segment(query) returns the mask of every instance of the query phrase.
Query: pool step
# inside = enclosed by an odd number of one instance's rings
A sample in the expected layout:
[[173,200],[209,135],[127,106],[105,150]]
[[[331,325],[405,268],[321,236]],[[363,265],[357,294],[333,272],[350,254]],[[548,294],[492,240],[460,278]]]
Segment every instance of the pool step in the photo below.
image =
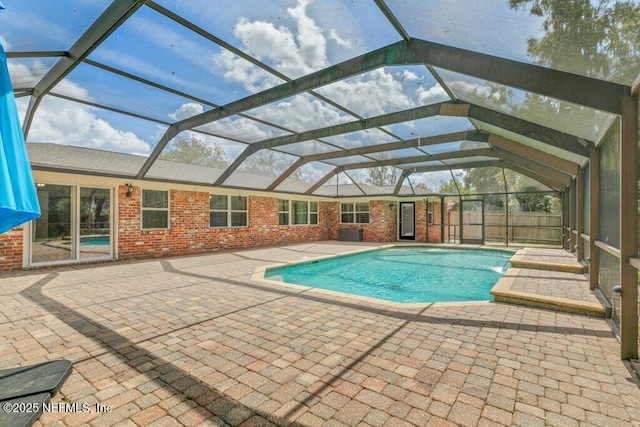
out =
[[512,267],[563,272],[574,273],[586,273],[586,267],[576,261],[575,257],[571,254],[563,250],[554,250],[525,248],[517,251],[515,255],[509,261]]
[[[548,270],[548,274],[541,277],[539,270],[515,268],[511,267],[507,270],[490,292],[496,302],[500,302],[547,309],[555,311],[565,312],[605,318],[607,310],[594,293],[589,290],[588,283],[585,279],[584,275],[571,272],[556,272]],[[555,272],[563,277],[554,277]]]

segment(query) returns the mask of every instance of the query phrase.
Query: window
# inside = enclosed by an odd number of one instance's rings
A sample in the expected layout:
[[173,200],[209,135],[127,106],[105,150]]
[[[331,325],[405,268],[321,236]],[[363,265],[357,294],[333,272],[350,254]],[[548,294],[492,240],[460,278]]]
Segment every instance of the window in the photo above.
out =
[[314,225],[318,224],[318,202],[312,202],[291,200],[279,200],[279,225]]
[[318,202],[310,202],[309,205],[309,224],[313,225],[317,225],[318,223]]
[[308,224],[308,202],[304,201],[291,201],[292,209],[292,225],[299,225]]
[[150,190],[146,190],[142,189],[142,230],[153,229],[169,229],[169,196],[168,191]]
[[352,203],[341,203],[341,223],[354,223],[355,221],[354,208],[354,204]]
[[279,225],[289,225],[289,201],[287,200],[279,200]]
[[357,202],[355,203],[341,203],[341,223],[369,223],[369,202]]
[[214,228],[237,227],[246,227],[248,224],[248,208],[247,197],[242,196],[210,195],[210,227]]
[[370,203],[367,202],[363,203],[355,203],[355,215],[356,223],[369,223],[369,204]]

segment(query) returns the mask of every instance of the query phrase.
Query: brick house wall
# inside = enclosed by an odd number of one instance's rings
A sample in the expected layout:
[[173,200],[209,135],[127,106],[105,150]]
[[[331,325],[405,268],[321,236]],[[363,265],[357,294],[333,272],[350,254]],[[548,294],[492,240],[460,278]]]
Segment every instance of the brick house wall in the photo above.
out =
[[[433,206],[433,221],[432,219],[433,224],[426,227],[428,232],[427,242],[434,243],[442,243],[441,226],[442,222],[441,201],[439,200],[432,200]],[[426,219],[426,212],[425,217]]]
[[[399,203],[395,201],[381,200],[372,200],[370,203],[370,218],[368,224],[346,224],[340,223],[340,202],[335,202],[335,209],[337,213],[337,220],[330,233],[331,239],[336,240],[338,237],[338,228],[359,228],[363,229],[363,238],[365,242],[394,242],[398,241],[398,216]],[[440,242],[440,227],[433,225],[427,227],[426,220],[427,215],[426,204],[425,200],[417,200],[415,203],[415,216],[416,238],[416,242]],[[434,224],[440,224],[440,200],[434,201]],[[388,206],[393,205],[393,210]],[[427,232],[429,237],[427,240]]]
[[[336,240],[338,237],[338,228],[359,228],[363,229],[363,238],[365,242],[394,242],[398,240],[397,213],[397,203],[383,200],[371,200],[369,206],[369,224],[354,224],[340,223],[340,202],[335,202],[337,215],[337,222],[331,233],[331,239]],[[395,206],[393,209],[388,208],[391,203]]]
[[238,249],[280,245],[300,242],[329,240],[338,216],[333,202],[319,202],[319,225],[280,226],[278,197],[248,196],[248,227],[234,228],[209,228],[209,193],[183,190],[170,190],[170,230],[141,230],[141,190],[135,187],[130,198],[125,197],[126,189],[123,185],[118,190],[119,201],[118,216],[118,253],[120,259],[141,258],[182,255],[208,252],[225,249]]
[[427,242],[427,204],[425,200],[416,200],[415,203],[415,222],[416,242]]
[[23,265],[23,227],[17,227],[3,234],[0,234],[0,272],[6,272],[21,269]]
[[[319,225],[279,226],[279,198],[267,196],[248,196],[248,227],[234,228],[209,228],[209,191],[169,189],[170,205],[170,228],[166,230],[141,230],[141,188],[133,187],[131,197],[126,197],[127,189],[124,185],[119,185],[116,190],[117,200],[117,231],[118,259],[150,258],[204,253],[227,249],[238,249],[273,246],[295,243],[338,239],[338,228],[362,228],[365,242],[394,242],[398,240],[398,202],[386,200],[370,200],[370,222],[366,224],[340,224],[340,201],[322,201],[318,203]],[[23,269],[23,228],[19,227],[0,236],[0,272]],[[426,227],[426,202],[420,199],[416,204],[416,241],[436,242],[440,240],[439,227]],[[434,223],[440,223],[440,203],[434,203]]]

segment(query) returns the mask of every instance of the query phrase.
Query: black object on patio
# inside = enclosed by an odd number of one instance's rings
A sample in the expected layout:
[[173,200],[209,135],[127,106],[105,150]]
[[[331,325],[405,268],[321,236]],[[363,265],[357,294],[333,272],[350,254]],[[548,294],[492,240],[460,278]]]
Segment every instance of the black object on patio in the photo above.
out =
[[60,360],[22,367],[0,370],[0,426],[31,426],[41,415],[45,405],[49,404],[50,400],[59,390],[72,371],[72,362],[65,360]]

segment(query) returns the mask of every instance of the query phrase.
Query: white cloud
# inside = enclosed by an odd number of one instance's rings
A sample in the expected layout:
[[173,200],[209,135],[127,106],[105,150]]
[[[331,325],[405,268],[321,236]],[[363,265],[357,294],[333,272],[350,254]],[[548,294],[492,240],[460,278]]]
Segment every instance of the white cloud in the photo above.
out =
[[[273,23],[262,21],[251,21],[246,18],[240,18],[234,27],[233,33],[241,42],[247,52],[259,59],[271,64],[276,69],[291,78],[296,78],[328,66],[327,51],[327,40],[322,30],[308,14],[306,8],[313,0],[299,0],[296,7],[287,9],[287,14],[294,20],[296,27],[295,32],[285,26],[276,27]],[[225,51],[215,56],[215,63],[226,68],[225,79],[244,84],[246,89],[252,92],[263,90],[276,84],[272,76],[242,59],[237,57],[229,52]]]
[[[106,121],[97,117],[94,113],[95,109],[84,105],[63,100],[48,95],[42,101],[36,112],[28,137],[29,141],[40,142],[46,142],[100,149],[119,152],[138,154],[148,154],[151,150],[150,145],[132,132],[117,129]],[[69,81],[63,81],[56,88],[56,92],[62,93],[82,99],[91,101],[91,97],[85,89]],[[13,75],[19,80],[32,80],[34,76],[28,66],[21,65],[13,68]],[[28,103],[28,97],[18,99],[19,117],[24,118]]]
[[489,86],[471,82],[467,82],[458,80],[452,82],[448,85],[451,89],[464,94],[473,94],[483,98],[486,98],[495,96],[492,90]]
[[422,86],[418,88],[416,92],[420,103],[428,104],[436,100],[449,99],[448,95],[440,85],[439,83],[434,86],[428,89],[426,89]]
[[297,31],[296,39],[300,54],[313,71],[328,66],[326,40],[321,30],[312,18],[307,15],[306,7],[314,0],[298,0],[298,5],[294,8],[289,8],[287,12],[297,23]]
[[420,77],[416,74],[410,70],[404,69],[401,74],[401,78],[402,80],[413,81],[420,80]]
[[367,117],[380,115],[390,111],[406,109],[414,106],[413,102],[403,91],[402,85],[392,75],[381,68],[346,81],[341,81],[325,87],[320,91],[326,96],[349,109]]
[[0,43],[3,47],[5,51],[9,50],[11,49],[11,45],[5,38],[0,35]]
[[197,129],[225,137],[250,142],[257,141],[282,135],[284,132],[271,128],[253,120],[235,116],[236,117],[228,117],[202,126]]
[[[409,178],[411,182],[414,187],[420,183],[426,185],[430,190],[434,191],[438,191],[440,187],[444,184],[451,182],[451,172],[447,170],[448,171],[437,171],[411,174]],[[456,177],[457,179],[460,177]]]
[[352,47],[352,42],[349,40],[341,38],[337,33],[335,29],[331,29],[331,30],[328,37],[341,47],[350,48]]
[[257,67],[241,58],[224,49],[220,54],[215,56],[214,60],[217,64],[225,69],[224,78],[233,82],[243,84],[246,90],[252,93],[256,93],[274,86],[282,82],[281,80],[260,68]]
[[68,102],[54,97],[46,97],[38,109],[30,130],[29,141],[47,142],[120,152],[145,155],[151,151],[150,145],[138,137],[133,132],[123,131],[115,128],[108,122],[97,117],[90,107]]
[[259,108],[256,113],[259,118],[298,132],[330,126],[349,121],[356,120],[353,117],[342,114],[338,111],[327,106],[317,99],[310,96],[300,95],[289,100],[272,105]]
[[8,62],[8,69],[13,88],[33,87],[40,79],[47,72],[49,68],[37,59],[35,59],[27,66],[25,62]]
[[205,110],[201,104],[193,103],[187,103],[180,106],[177,110],[172,113],[168,115],[172,120],[177,121],[185,119],[199,114]]

